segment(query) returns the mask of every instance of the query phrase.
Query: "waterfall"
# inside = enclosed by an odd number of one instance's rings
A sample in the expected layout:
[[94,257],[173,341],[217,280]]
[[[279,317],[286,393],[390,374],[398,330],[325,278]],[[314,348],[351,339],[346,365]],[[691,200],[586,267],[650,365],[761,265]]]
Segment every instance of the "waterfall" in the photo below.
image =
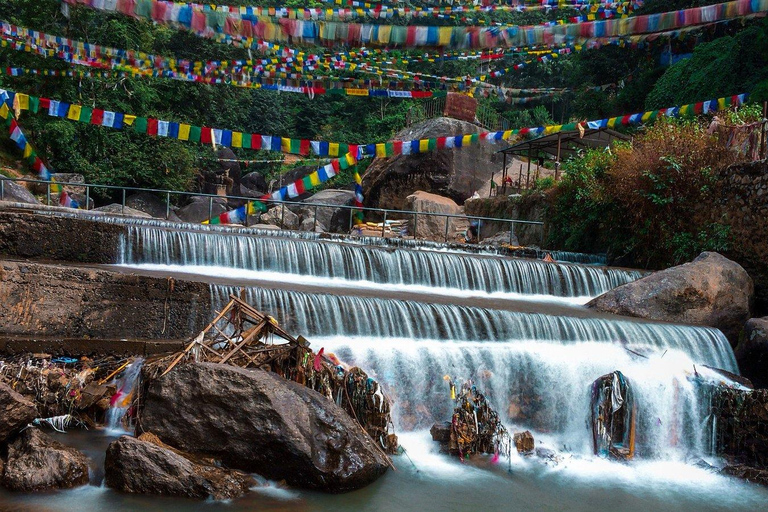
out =
[[[553,446],[586,455],[590,453],[590,434],[587,428],[590,384],[597,378],[618,369],[624,373],[633,388],[638,406],[638,456],[683,459],[709,453],[710,431],[702,427],[709,412],[708,402],[692,377],[709,373],[704,364],[737,372],[735,360],[727,340],[717,329],[602,318],[582,318],[407,301],[317,294],[246,287],[246,300],[257,308],[269,312],[289,331],[307,336],[315,349],[323,347],[350,365],[360,365],[383,384],[395,401],[395,423],[401,431],[427,429],[433,422],[449,419],[452,407],[443,377],[447,374],[456,380],[474,379],[512,430],[530,429]],[[213,302],[219,309],[238,288],[211,285]]]
[[243,270],[253,272],[255,277],[264,272],[304,276],[329,280],[458,290],[462,292],[503,293],[565,297],[593,297],[641,277],[641,272],[531,260],[424,250],[388,249],[335,242],[272,237],[260,237],[196,231],[172,231],[163,229],[129,226],[122,245],[120,264],[138,264],[171,265],[190,268],[226,277],[226,271]]
[[134,390],[140,375],[144,360],[143,358],[137,358],[126,367],[121,376],[113,381],[116,388],[116,392],[110,400],[110,407],[107,412],[106,421],[106,426],[109,431],[123,431],[123,421],[128,411],[132,404]]

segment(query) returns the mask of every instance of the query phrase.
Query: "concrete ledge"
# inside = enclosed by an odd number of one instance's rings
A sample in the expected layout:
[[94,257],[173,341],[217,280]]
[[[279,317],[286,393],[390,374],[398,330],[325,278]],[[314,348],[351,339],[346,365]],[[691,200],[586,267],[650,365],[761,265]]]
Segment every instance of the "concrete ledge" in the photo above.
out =
[[96,268],[0,260],[0,300],[3,306],[0,310],[0,334],[19,336],[29,339],[57,337],[63,338],[175,340],[188,338],[201,330],[211,318],[211,296],[208,284],[161,277],[151,277]]
[[161,341],[98,339],[74,339],[58,337],[0,337],[0,354],[11,355],[30,353],[45,353],[54,356],[70,356],[74,357],[87,356],[91,357],[96,356],[114,355],[119,356],[142,356],[146,357],[177,352],[183,349],[187,343],[186,340],[165,340]]

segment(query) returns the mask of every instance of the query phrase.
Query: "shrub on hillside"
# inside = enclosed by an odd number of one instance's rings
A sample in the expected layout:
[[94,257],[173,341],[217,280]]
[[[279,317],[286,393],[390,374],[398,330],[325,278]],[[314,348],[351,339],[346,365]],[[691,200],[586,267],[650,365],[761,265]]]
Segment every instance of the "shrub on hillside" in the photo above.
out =
[[551,245],[565,250],[596,252],[606,251],[623,263],[651,268],[669,266],[689,259],[704,250],[727,250],[729,235],[728,226],[712,216],[710,206],[715,199],[716,175],[717,171],[737,161],[739,156],[702,125],[691,121],[661,120],[629,144],[621,144],[608,151],[594,150],[564,164],[566,175],[552,198],[549,214]]

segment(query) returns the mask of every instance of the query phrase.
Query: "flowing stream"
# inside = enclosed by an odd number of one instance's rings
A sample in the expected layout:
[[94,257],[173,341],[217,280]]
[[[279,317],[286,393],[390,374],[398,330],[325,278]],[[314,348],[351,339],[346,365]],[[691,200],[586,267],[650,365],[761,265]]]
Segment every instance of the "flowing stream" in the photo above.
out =
[[[314,234],[276,236],[246,229],[246,236],[212,226],[181,232],[155,221],[129,223],[122,240],[121,267],[206,277],[215,309],[244,287],[247,301],[275,317],[286,330],[308,337],[314,349],[335,353],[343,362],[360,366],[381,382],[393,400],[396,429],[407,455],[393,457],[396,468],[368,487],[350,494],[334,495],[280,489],[270,484],[233,503],[205,503],[122,495],[96,485],[48,496],[24,496],[0,492],[0,502],[21,510],[200,510],[349,510],[587,510],[759,510],[768,507],[768,490],[714,474],[699,463],[704,459],[713,463],[709,401],[696,382],[723,380],[705,365],[738,372],[732,350],[723,335],[715,329],[647,322],[595,314],[575,305],[642,276],[639,272],[576,264],[553,263],[455,251],[433,244],[376,246],[318,239]],[[433,422],[449,420],[452,406],[445,378],[470,379],[484,392],[510,431],[532,430],[537,447],[553,450],[557,460],[514,455],[493,465],[490,457],[476,457],[466,464],[440,453],[427,432]],[[637,458],[625,465],[593,456],[588,422],[590,387],[595,379],[614,370],[622,371],[632,387],[638,407]],[[105,446],[115,432],[94,434],[70,433],[60,440],[82,447]],[[534,301],[544,297],[570,304],[566,309]],[[577,255],[567,256],[587,262],[601,261]],[[507,307],[510,301],[526,305],[517,309]],[[309,281],[316,289],[310,292],[301,287]]]

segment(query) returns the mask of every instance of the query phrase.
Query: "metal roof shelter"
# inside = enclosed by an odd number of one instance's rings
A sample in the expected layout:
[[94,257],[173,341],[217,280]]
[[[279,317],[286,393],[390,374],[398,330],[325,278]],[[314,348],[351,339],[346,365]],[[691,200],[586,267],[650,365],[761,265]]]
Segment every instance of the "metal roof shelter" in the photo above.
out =
[[582,136],[580,131],[562,132],[520,142],[497,152],[504,154],[504,177],[506,177],[506,164],[508,155],[522,155],[528,157],[528,172],[530,176],[530,160],[541,153],[545,153],[553,156],[556,162],[556,180],[557,178],[557,169],[562,159],[574,156],[578,151],[592,149],[608,147],[611,143],[617,140],[629,141],[630,137],[609,128],[602,128],[598,129],[585,129]]

